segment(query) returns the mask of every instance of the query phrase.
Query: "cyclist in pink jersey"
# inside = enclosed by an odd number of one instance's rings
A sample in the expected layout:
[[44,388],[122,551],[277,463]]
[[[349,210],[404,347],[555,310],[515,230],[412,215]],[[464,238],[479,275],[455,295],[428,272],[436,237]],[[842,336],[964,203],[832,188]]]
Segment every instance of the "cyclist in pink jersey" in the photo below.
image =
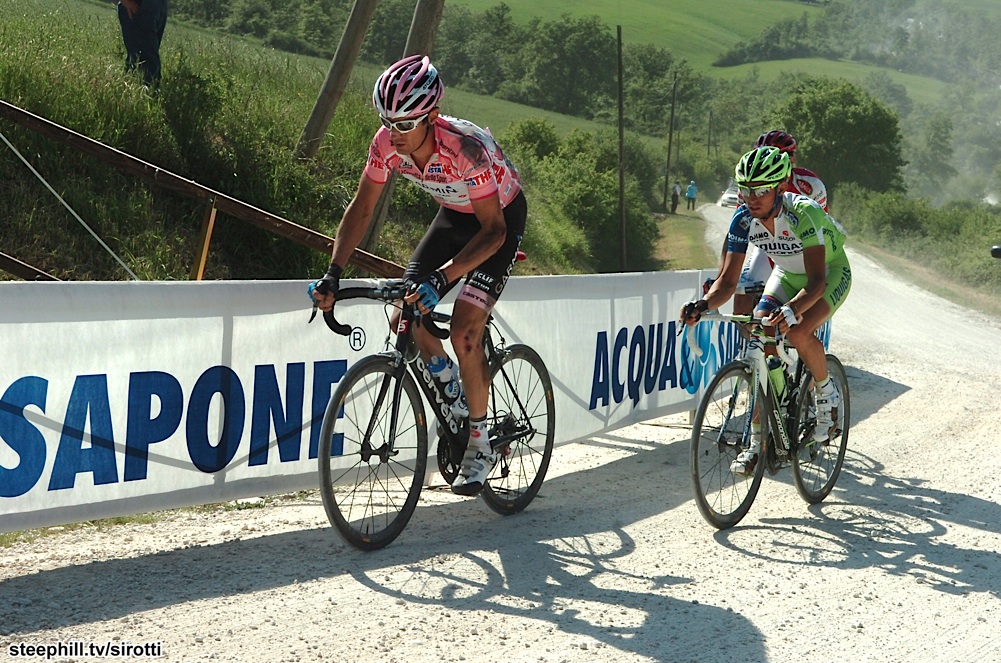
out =
[[[439,114],[439,103],[445,89],[437,71],[426,56],[414,55],[395,62],[377,78],[372,100],[383,125],[375,134],[356,194],[346,208],[335,238],[330,267],[325,275],[311,286],[311,295],[321,310],[329,310],[334,304],[343,267],[365,233],[383,188],[394,170],[430,194],[441,207],[412,256],[403,276],[412,284],[406,301],[416,303],[421,314],[426,314],[464,277],[452,314],[451,338],[458,365],[451,376],[458,394],[459,372],[464,392],[452,407],[456,414],[469,416],[470,440],[452,491],[465,496],[479,492],[499,456],[491,447],[485,420],[490,378],[482,341],[486,322],[509,277],[524,232],[527,207],[517,172],[490,133],[467,121]],[[414,332],[426,365],[453,367],[440,341],[419,325]]]

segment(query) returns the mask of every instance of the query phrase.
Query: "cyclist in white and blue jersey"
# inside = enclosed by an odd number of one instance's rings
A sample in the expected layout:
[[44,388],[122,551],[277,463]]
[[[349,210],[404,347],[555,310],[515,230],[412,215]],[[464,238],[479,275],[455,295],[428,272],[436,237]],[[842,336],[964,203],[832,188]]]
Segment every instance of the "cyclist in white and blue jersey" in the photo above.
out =
[[[781,190],[793,171],[789,156],[776,147],[762,145],[743,155],[735,169],[735,176],[744,204],[735,211],[729,230],[727,250],[720,275],[702,298],[684,305],[682,319],[693,325],[704,311],[718,308],[734,295],[748,247],[753,245],[766,254],[775,264],[755,313],[769,326],[777,326],[795,348],[815,379],[816,387],[817,425],[813,436],[816,441],[827,441],[833,421],[832,412],[840,405],[840,395],[828,374],[824,346],[814,333],[843,303],[851,287],[851,268],[844,249],[845,233],[839,223],[816,202],[807,196]],[[739,473],[751,473],[760,447],[760,427],[752,424],[752,443],[750,448],[738,456],[731,469]]]

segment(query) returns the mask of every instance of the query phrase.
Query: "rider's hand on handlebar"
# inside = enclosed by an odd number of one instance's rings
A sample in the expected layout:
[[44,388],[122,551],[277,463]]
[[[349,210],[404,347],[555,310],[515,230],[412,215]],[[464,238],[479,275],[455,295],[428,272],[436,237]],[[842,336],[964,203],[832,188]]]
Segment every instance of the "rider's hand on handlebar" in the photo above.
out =
[[416,303],[419,313],[423,315],[428,314],[439,302],[443,291],[448,284],[447,279],[443,271],[439,269],[430,274],[415,280],[410,285],[408,294],[404,299],[409,303]]
[[681,310],[679,321],[687,325],[691,325],[696,323],[704,312],[708,310],[708,302],[704,299],[698,299],[686,303]]
[[307,291],[310,298],[316,307],[323,311],[328,311],[332,309],[336,295],[339,289],[339,279],[343,270],[340,266],[332,263],[324,276],[309,285]]
[[793,309],[788,305],[784,305],[778,309],[774,310],[768,317],[762,320],[762,325],[767,326],[777,326],[780,332],[787,333],[789,328],[797,324],[799,321]]

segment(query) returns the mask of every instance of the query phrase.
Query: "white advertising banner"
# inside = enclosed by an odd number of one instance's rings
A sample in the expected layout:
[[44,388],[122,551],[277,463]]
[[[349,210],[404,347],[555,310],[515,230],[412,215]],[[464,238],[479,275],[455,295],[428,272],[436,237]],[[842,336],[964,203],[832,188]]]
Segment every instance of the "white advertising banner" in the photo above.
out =
[[[356,327],[350,339],[332,334],[319,319],[307,326],[310,309],[303,282],[0,283],[0,332],[5,358],[0,370],[0,532],[312,488],[316,487],[319,428],[328,399],[349,366],[362,357],[385,349],[390,333],[382,304],[354,300],[337,306],[338,319]],[[727,327],[700,325],[699,342],[707,351],[697,360],[675,325],[678,311],[697,291],[700,271],[616,275],[512,277],[496,309],[497,327],[508,343],[531,344],[545,360],[555,385],[557,443],[568,442],[664,414],[694,409],[699,389],[736,350],[737,336]]]

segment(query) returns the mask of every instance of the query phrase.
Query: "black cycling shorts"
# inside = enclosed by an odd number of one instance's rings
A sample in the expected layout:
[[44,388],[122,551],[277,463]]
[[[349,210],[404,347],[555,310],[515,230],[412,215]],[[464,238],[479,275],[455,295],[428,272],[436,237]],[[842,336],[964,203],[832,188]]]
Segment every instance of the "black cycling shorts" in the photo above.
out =
[[[458,299],[467,301],[486,310],[491,310],[504,288],[512,270],[525,228],[527,212],[527,203],[522,190],[503,210],[507,231],[505,242],[496,252],[468,274]],[[479,230],[481,226],[475,214],[458,212],[441,206],[428,230],[416,248],[405,271],[404,278],[418,278],[431,273],[459,253]],[[454,286],[453,282],[444,291],[449,292]]]

